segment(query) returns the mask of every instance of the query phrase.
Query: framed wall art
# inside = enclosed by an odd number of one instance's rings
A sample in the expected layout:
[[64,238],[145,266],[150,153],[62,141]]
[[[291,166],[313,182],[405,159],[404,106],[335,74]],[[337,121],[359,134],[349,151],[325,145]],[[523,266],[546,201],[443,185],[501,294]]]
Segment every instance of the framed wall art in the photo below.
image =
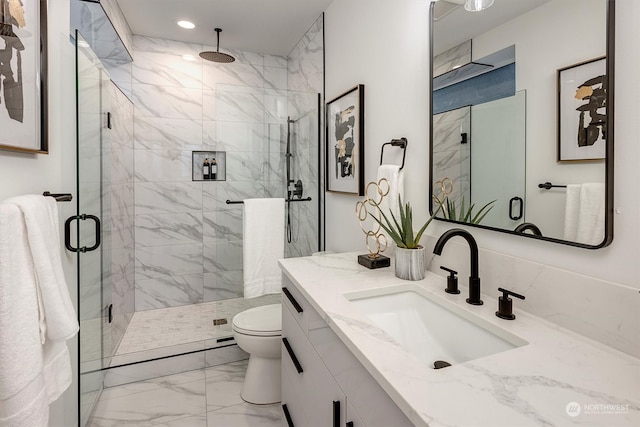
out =
[[0,0],[0,148],[17,151],[39,153],[48,153],[47,116],[47,0]]
[[607,94],[606,57],[600,57],[591,60],[568,66],[557,71],[557,115],[558,136],[557,147],[557,158],[558,162],[573,161],[604,160],[606,153],[607,125]]
[[359,195],[364,195],[364,85],[359,84],[326,103],[326,153],[325,166],[327,191]]

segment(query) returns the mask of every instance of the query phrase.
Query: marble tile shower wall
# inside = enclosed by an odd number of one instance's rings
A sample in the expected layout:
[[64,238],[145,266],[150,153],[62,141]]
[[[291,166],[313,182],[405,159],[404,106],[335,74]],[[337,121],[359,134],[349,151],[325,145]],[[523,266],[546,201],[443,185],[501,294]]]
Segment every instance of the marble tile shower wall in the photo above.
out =
[[318,128],[324,129],[320,122],[322,115],[318,116],[318,95],[323,93],[324,79],[323,19],[321,15],[292,50],[288,57],[287,78],[289,92],[288,101],[289,116],[296,122],[291,125],[292,135],[292,151],[294,155],[292,165],[292,180],[302,179],[304,187],[303,197],[312,196],[312,202],[291,203],[292,243],[286,246],[286,257],[307,256],[318,250],[318,232],[320,228],[318,215],[320,202],[318,198],[319,177],[319,143],[324,140],[322,135],[318,135]]
[[449,177],[453,182],[453,190],[450,197],[454,201],[463,196],[467,203],[470,199],[470,144],[461,144],[461,134],[466,133],[470,138],[471,126],[471,107],[464,107],[458,109],[438,114],[433,116],[433,131],[434,145],[433,149],[434,163],[434,183]]
[[434,57],[433,72],[434,77],[439,76],[455,69],[472,61],[472,41],[468,40],[439,54]]
[[112,115],[112,128],[102,141],[108,141],[103,148],[103,175],[108,176],[108,181],[103,183],[103,207],[109,207],[103,216],[104,235],[108,254],[103,254],[103,262],[108,259],[105,280],[111,283],[111,302],[113,306],[113,321],[111,325],[111,335],[112,351],[116,350],[134,313],[134,193],[133,170],[134,166],[133,143],[133,104],[111,81],[109,87],[110,111]]
[[[242,297],[242,206],[225,204],[226,199],[237,200],[252,197],[282,197],[284,193],[284,147],[286,140],[287,96],[287,58],[236,51],[229,52],[237,58],[233,64],[219,64],[202,61],[197,54],[203,50],[215,50],[215,47],[134,36],[134,57],[132,90],[135,107],[135,311]],[[227,152],[227,180],[223,182],[192,181],[191,150],[218,150]]]
[[131,96],[131,58],[133,43],[133,37],[127,21],[119,7],[116,0],[102,0],[99,4],[80,0],[71,0],[71,28],[77,29],[85,40],[90,44],[92,49],[100,59],[103,65],[108,71],[111,78],[126,95]]

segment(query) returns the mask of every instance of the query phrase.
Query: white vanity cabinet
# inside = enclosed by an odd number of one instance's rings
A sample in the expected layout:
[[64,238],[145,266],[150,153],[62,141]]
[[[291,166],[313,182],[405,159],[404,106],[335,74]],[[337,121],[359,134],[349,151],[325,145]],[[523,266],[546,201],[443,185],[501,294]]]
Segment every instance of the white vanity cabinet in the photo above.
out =
[[284,276],[282,331],[282,390],[283,426],[310,427],[359,427],[363,426],[376,427],[397,427],[413,425],[329,327],[322,318],[289,280]]

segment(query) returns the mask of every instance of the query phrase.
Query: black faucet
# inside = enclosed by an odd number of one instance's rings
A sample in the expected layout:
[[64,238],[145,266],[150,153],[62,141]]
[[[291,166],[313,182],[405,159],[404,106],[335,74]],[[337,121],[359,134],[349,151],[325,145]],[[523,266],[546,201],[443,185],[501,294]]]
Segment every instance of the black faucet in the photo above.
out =
[[483,303],[480,297],[481,291],[478,262],[478,247],[476,242],[472,235],[465,230],[457,228],[449,230],[442,234],[436,243],[434,248],[433,253],[437,255],[441,255],[444,246],[448,240],[455,236],[460,236],[466,239],[470,248],[470,258],[471,268],[469,280],[469,298],[466,299],[466,302],[473,305],[482,305]]
[[526,222],[517,226],[514,231],[517,233],[523,233],[527,230],[533,231],[532,232],[532,234],[539,236],[543,236],[541,231],[535,224]]

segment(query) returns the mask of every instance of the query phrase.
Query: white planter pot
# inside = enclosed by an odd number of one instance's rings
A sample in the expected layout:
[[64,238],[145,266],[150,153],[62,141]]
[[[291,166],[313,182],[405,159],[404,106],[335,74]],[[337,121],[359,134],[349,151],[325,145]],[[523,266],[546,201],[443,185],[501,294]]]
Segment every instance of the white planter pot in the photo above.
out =
[[424,247],[420,246],[415,249],[396,248],[395,261],[395,273],[396,277],[406,280],[421,280],[425,278],[426,270],[426,251]]

